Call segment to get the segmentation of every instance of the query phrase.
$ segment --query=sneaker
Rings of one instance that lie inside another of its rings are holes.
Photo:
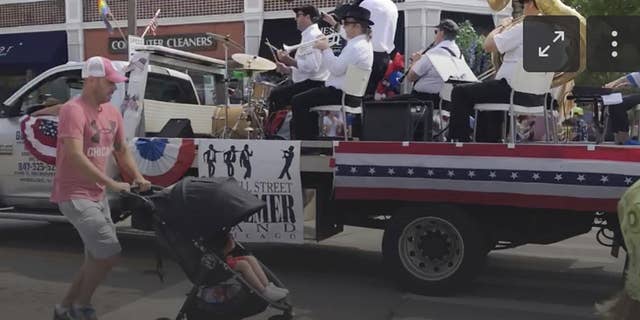
[[[277,301],[281,300],[287,296],[287,294],[283,292],[275,290],[273,287],[266,286],[262,294],[268,299],[273,301]]]
[[[76,319],[73,315],[71,309],[61,307],[60,305],[56,305],[54,309],[54,313],[53,320],[76,320]]]
[[[95,310],[92,306],[82,306],[74,305],[72,309],[72,314],[76,317],[72,319],[83,320],[97,320],[97,314]]]
[[[285,288],[281,288],[276,286],[276,285],[271,282],[268,282],[270,283],[266,286],[272,288],[273,291],[279,291],[284,293],[288,295],[289,294],[289,290]]]

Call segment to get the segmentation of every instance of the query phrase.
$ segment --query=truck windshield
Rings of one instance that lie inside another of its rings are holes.
[[[153,100],[189,104],[199,104],[191,82],[187,80],[175,77],[153,73],[149,73],[146,86],[145,98]]]

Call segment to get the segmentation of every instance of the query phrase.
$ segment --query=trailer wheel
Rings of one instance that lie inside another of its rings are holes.
[[[486,249],[485,238],[482,233],[480,225],[457,207],[447,206],[441,206],[433,208],[405,208],[400,210],[393,216],[384,233],[382,248],[385,263],[397,277],[403,287],[412,291],[430,295],[446,295],[462,289],[477,275],[484,265],[486,258]]]

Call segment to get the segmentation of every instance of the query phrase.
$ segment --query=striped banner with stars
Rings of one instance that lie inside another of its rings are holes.
[[[626,189],[640,178],[640,149],[632,147],[604,146],[589,149],[585,146],[567,145],[517,145],[514,149],[501,144],[465,144],[461,146],[441,143],[348,143],[341,142],[335,149],[335,194],[337,199],[428,201],[448,202],[586,211],[615,211],[618,199]]]

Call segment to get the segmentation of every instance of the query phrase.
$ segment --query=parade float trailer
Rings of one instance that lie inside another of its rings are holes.
[[[598,229],[598,242],[612,247],[614,256],[622,245],[616,214],[616,204],[623,192],[638,179],[640,150],[634,147],[590,144],[502,144],[426,142],[311,141],[220,139],[214,134],[215,116],[223,106],[206,106],[200,104],[189,70],[210,73],[219,81],[224,74],[224,61],[156,46],[140,46],[128,66],[130,82],[114,94],[123,113],[130,146],[143,173],[156,184],[170,185],[186,175],[235,177],[241,185],[266,201],[268,206],[234,230],[239,241],[302,243],[306,240],[320,241],[342,232],[344,226],[357,226],[384,230],[382,249],[385,262],[402,283],[411,289],[430,294],[445,294],[465,287],[481,270],[490,251],[530,244],[550,244]],[[71,63],[50,70],[32,80],[5,102],[0,115],[0,205],[0,217],[6,218],[62,222],[66,221],[48,200],[55,167],[55,117],[31,117],[32,112],[45,106],[47,90],[63,90],[69,98],[81,90],[80,63]],[[190,136],[156,137],[172,119],[190,119]],[[154,92],[170,93],[158,85],[175,82],[182,96],[153,97]],[[111,196],[114,215],[119,215],[119,198]],[[136,229],[151,229],[142,221],[133,224]],[[304,215],[311,207],[316,214]]]

